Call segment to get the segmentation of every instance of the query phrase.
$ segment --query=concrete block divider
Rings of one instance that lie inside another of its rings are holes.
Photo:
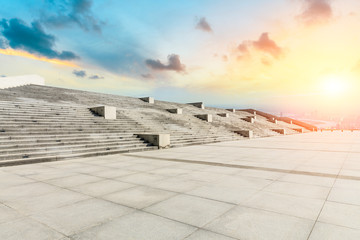
[[[269,119],[269,121],[275,124],[278,124],[278,120],[273,118],[271,119]]]
[[[95,113],[100,116],[102,116],[106,119],[116,119],[116,107],[111,106],[107,106],[103,105],[105,106],[101,106],[93,107],[89,108],[89,110]]]
[[[234,132],[242,136],[250,138],[253,138],[253,131],[249,130],[235,130]]]
[[[303,131],[304,133],[303,128],[291,128],[294,130],[300,133],[303,133]]]
[[[210,114],[201,114],[199,115],[193,115],[196,117],[207,122],[212,122],[212,115]]]
[[[148,103],[153,104],[154,104],[154,98],[152,97],[143,97],[139,99],[141,100]]]
[[[141,139],[153,145],[158,147],[159,149],[168,148],[169,148],[171,143],[170,140],[170,134],[166,134],[162,133],[161,134],[157,133],[136,133],[138,134],[133,134],[135,135]]]
[[[167,109],[168,112],[175,114],[182,114],[183,110],[180,108],[176,108],[174,109]]]
[[[204,102],[196,102],[192,103],[188,103],[186,104],[192,105],[199,108],[204,109],[205,109],[205,107],[203,103]]]
[[[271,129],[271,130],[280,134],[285,135],[286,134],[286,130],[284,129]]]
[[[229,114],[227,113],[220,113],[216,115],[219,115],[217,116],[228,118],[229,116]]]
[[[255,122],[255,118],[251,117],[248,117],[244,118],[240,118],[245,121],[253,124]]]

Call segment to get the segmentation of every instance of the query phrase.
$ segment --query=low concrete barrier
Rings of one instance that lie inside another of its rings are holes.
[[[229,114],[227,113],[218,113],[220,114],[216,114],[219,116],[228,118],[229,116]]]
[[[236,112],[236,109],[225,109],[227,110],[234,113]]]
[[[292,124],[300,126],[308,130],[312,131],[316,131],[319,129],[314,125],[310,124],[294,119],[287,117],[283,117],[279,118],[279,120],[287,122],[291,121],[292,123]]]
[[[253,117],[248,117],[244,118],[241,118],[241,119],[250,123],[254,123],[255,122],[255,118]]]
[[[196,117],[207,122],[212,122],[212,115],[210,114],[202,114],[200,115],[193,115]]]
[[[303,128],[294,128],[292,129],[300,133],[303,133]]]
[[[89,108],[89,110],[96,114],[105,118],[106,119],[116,119],[116,107],[108,106],[99,106],[95,107]]]
[[[234,131],[234,132],[242,136],[250,138],[253,138],[253,131],[249,130],[238,130]]]
[[[170,147],[170,134],[160,134],[142,133],[137,133],[139,134],[134,134],[138,137],[155,146],[158,146],[159,149],[168,148]]]
[[[176,114],[182,114],[182,109],[181,108],[177,108],[175,109],[167,109],[168,112]]]
[[[187,104],[192,105],[199,108],[204,109],[205,109],[205,107],[203,103],[204,102],[197,102],[193,103],[189,103]]]
[[[269,119],[269,121],[275,124],[278,124],[278,120],[274,119]]]
[[[148,103],[153,104],[154,104],[154,98],[152,97],[144,97],[139,99],[141,100]]]
[[[285,135],[286,133],[285,129],[271,129],[271,130],[280,134]]]

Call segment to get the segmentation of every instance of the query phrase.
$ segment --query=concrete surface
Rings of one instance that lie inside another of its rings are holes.
[[[312,133],[253,139],[246,141],[226,142],[162,150],[86,158],[71,160],[0,168],[0,239],[145,239],[188,239],[309,239],[313,240],[328,239],[360,239],[360,132],[318,132]]]

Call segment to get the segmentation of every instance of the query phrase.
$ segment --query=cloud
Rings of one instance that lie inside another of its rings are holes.
[[[207,21],[206,18],[203,17],[199,19],[198,20],[195,28],[206,32],[213,32],[213,31],[210,25]]]
[[[257,50],[268,54],[275,58],[280,58],[278,57],[282,56],[283,52],[282,48],[277,45],[275,41],[274,41],[269,38],[269,34],[265,32],[266,33],[262,33],[258,40],[254,41],[244,41],[240,44],[238,45],[237,50],[241,52],[244,55],[249,55],[251,49],[255,49]]]
[[[222,58],[223,61],[226,62],[228,61],[228,56],[227,55],[223,55]]]
[[[100,79],[104,79],[104,77],[103,76],[95,75],[97,74],[89,76],[89,79],[94,79],[92,80]]]
[[[0,23],[0,32],[6,40],[6,45],[13,49],[17,49],[41,56],[51,59],[68,60],[72,60],[80,58],[74,53],[69,51],[65,51],[59,52],[54,49],[55,45],[56,38],[52,35],[45,33],[39,22],[34,22],[29,26],[25,24],[22,20],[15,18],[8,20],[3,19]]]
[[[268,33],[262,33],[262,34],[258,40],[253,42],[253,46],[259,50],[268,53],[274,57],[277,58],[282,54],[282,50],[274,41],[270,39]]]
[[[95,17],[95,16],[91,10],[92,4],[92,0],[61,0],[57,1],[51,0],[47,0],[48,8],[41,18],[42,22],[47,26],[56,27],[61,28],[71,26],[75,24],[81,28],[86,31],[92,30],[97,32],[101,32],[101,28],[104,23]]]
[[[331,0],[302,0],[304,4],[304,9],[302,13],[297,17],[306,24],[309,25],[324,23],[328,22],[333,16],[333,12],[331,4]]]
[[[148,73],[146,74],[141,74],[142,77],[146,79],[153,79],[154,77],[152,74]]]
[[[164,64],[160,62],[160,60],[147,59],[145,62],[147,66],[154,70],[163,71],[167,70],[172,71],[181,72],[185,72],[185,65],[184,65],[181,63],[179,55],[173,54],[172,54],[168,56],[168,64]]]
[[[7,47],[6,41],[2,38],[0,38],[0,49],[6,49]]]
[[[252,43],[248,41],[244,41],[244,42],[238,45],[237,49],[242,53],[244,53],[244,54],[249,52],[249,47],[251,44]]]
[[[72,73],[77,77],[83,78],[86,77],[87,74],[86,71],[82,70],[74,70]]]

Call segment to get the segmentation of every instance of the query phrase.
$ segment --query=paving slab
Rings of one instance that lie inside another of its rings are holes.
[[[88,229],[81,233],[72,236],[71,239],[108,240],[158,240],[182,240],[197,229],[194,227],[151,214],[142,212],[135,212],[119,218],[118,218],[101,225]]]
[[[233,209],[227,213],[216,219],[209,224],[205,226],[205,229],[238,239],[246,239],[263,240],[267,239],[272,240],[274,239],[283,240],[293,239],[306,240],[311,231],[314,221],[290,216],[282,214],[239,206]]]
[[[141,209],[151,205],[168,198],[176,194],[176,193],[158,189],[153,188],[144,186],[139,186],[128,189],[103,196],[102,198],[122,205],[134,208]]]
[[[83,230],[90,227],[97,225],[103,222],[122,215],[129,213],[133,211],[132,209],[102,200],[96,199],[90,199],[84,201],[50,210],[33,215],[30,217],[68,236],[74,234]]]
[[[234,205],[202,198],[181,194],[144,209],[146,211],[152,213],[175,220],[188,224],[199,227],[203,226],[215,218],[219,216],[227,211],[235,206]]]

